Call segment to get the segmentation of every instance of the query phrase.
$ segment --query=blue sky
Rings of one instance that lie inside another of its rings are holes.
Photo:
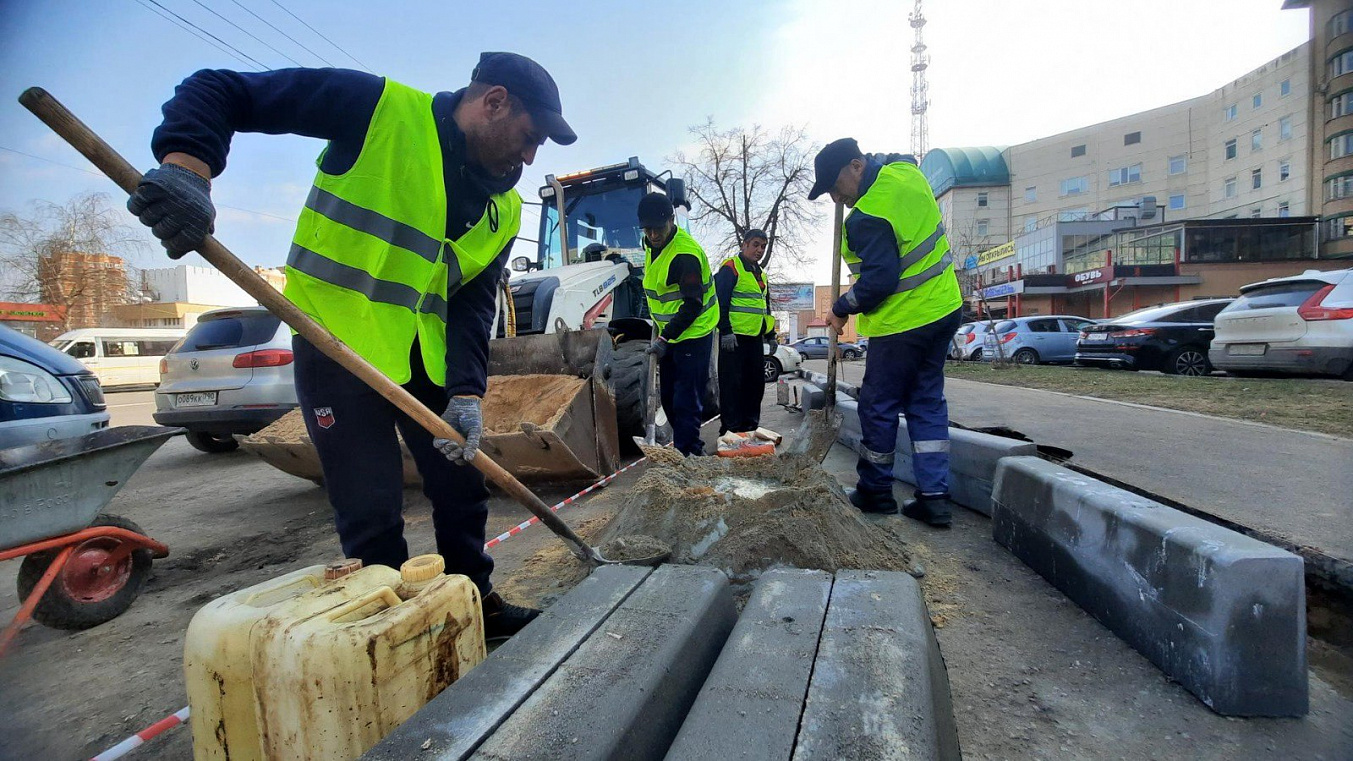
[[[546,144],[518,189],[531,200],[546,173],[563,173],[639,156],[654,169],[688,143],[687,127],[713,117],[721,126],[801,124],[819,143],[850,133],[868,150],[906,150],[908,138],[911,30],[905,19],[913,3],[870,0],[643,3],[593,0],[568,3],[279,1],[374,72],[432,91],[462,87],[481,50],[510,50],[531,56],[549,68],[560,86],[566,113],[581,139],[569,148]],[[926,33],[932,56],[930,130],[932,147],[1019,142],[1206,93],[1305,41],[1309,22],[1305,11],[1280,11],[1281,0],[1139,0],[1131,4],[1061,0],[929,0]],[[149,137],[175,84],[198,68],[247,68],[240,62],[147,9],[152,0],[0,0],[0,149],[0,211],[25,212],[34,199],[62,202],[78,192],[118,190],[103,178],[12,152],[18,151],[73,167],[92,168],[16,103],[25,86],[44,86],[137,166],[150,168]],[[281,264],[322,143],[292,136],[237,135],[227,171],[214,183],[219,238],[250,264]],[[268,0],[153,0],[275,69],[295,65],[203,8],[208,7],[305,65],[325,64],[242,9],[252,10],[337,66],[363,68]],[[1106,73],[1137,78],[1137,87],[1103,87]],[[139,266],[160,266],[159,249],[150,247]],[[826,280],[825,247],[821,263],[804,274]],[[527,213],[522,234],[534,238],[535,213]]]

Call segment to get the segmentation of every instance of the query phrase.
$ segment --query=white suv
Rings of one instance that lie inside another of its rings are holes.
[[[1215,367],[1237,375],[1268,372],[1331,375],[1353,380],[1353,269],[1326,271],[1308,270],[1299,275],[1271,279],[1242,287],[1240,297],[1215,318],[1215,335],[1208,358]]]

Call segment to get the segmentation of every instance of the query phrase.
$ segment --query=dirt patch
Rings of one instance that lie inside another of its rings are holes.
[[[643,535],[631,535],[617,538],[610,541],[598,548],[601,555],[608,560],[625,562],[655,558],[670,554],[671,547],[655,537]]]
[[[519,430],[522,421],[542,427],[548,427],[558,420],[566,406],[586,383],[586,379],[561,375],[491,376],[483,402],[484,428],[489,433],[511,433]]]

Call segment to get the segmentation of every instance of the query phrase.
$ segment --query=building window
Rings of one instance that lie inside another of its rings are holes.
[[[1025,187],[1024,194],[1024,201],[1027,203],[1032,203],[1037,201],[1037,191],[1036,186]]]
[[[1279,121],[1279,140],[1286,140],[1292,138],[1292,131],[1291,116],[1284,116]]]
[[[1082,144],[1081,145],[1073,146],[1071,149],[1070,154],[1072,158],[1083,156],[1086,154],[1086,145]]]
[[[1353,237],[1353,214],[1347,214],[1325,219],[1325,232],[1327,240],[1332,240]]]
[[[1252,99],[1252,109],[1259,109],[1262,104],[1262,94],[1255,94]]]
[[[988,192],[978,192],[976,198],[976,205],[979,207],[988,207]]]
[[[1283,201],[1278,203],[1277,210],[1278,208],[1278,217],[1286,218],[1290,216],[1290,211],[1289,202]]]
[[[1061,181],[1061,196],[1073,195],[1083,193],[1088,191],[1088,177],[1077,177],[1066,179]]]
[[[1124,145],[1131,145],[1141,143],[1141,131],[1135,131],[1124,135]]]
[[[1331,79],[1346,73],[1353,72],[1353,48],[1339,52],[1328,60],[1328,75]]]
[[[1353,197],[1353,174],[1333,177],[1326,180],[1326,200],[1329,201]]]
[[[1169,157],[1168,162],[1168,175],[1174,175],[1181,174],[1185,172],[1187,168],[1187,161],[1185,155]]]
[[[1224,160],[1228,160],[1235,159],[1238,154],[1237,143],[1236,139],[1227,140],[1224,146]]]
[[[1251,209],[1250,218],[1262,218],[1262,207],[1256,207]]]
[[[976,235],[984,237],[988,235],[989,225],[989,219],[976,219]]]
[[[1029,233],[1035,231],[1037,227],[1037,218],[1032,215],[1025,217],[1023,229],[1025,233]]]
[[[1127,167],[1110,170],[1108,174],[1110,187],[1141,181],[1141,164],[1139,163]]]
[[[1252,132],[1251,139],[1251,146],[1252,152],[1256,152],[1262,150],[1262,130],[1256,130]]]
[[[1353,132],[1345,132],[1337,135],[1328,141],[1329,149],[1329,159],[1336,159],[1353,154]]]
[[[1284,160],[1279,163],[1278,174],[1278,181],[1285,181],[1290,178],[1290,160]]]
[[[1233,198],[1236,196],[1237,188],[1237,183],[1236,178],[1232,177],[1227,179],[1224,181],[1223,194],[1225,198]]]
[[[1285,97],[1289,95],[1291,91],[1291,84],[1290,79],[1285,79],[1280,84],[1280,96]]]
[[[1224,110],[1224,121],[1229,122],[1235,120],[1237,117],[1237,106],[1233,104],[1228,106]]]
[[[1333,15],[1327,25],[1327,36],[1331,39],[1340,35],[1347,33],[1353,29],[1353,11],[1343,11]]]
[[[1329,118],[1335,118],[1353,113],[1353,91],[1345,91],[1336,95],[1329,100],[1330,111],[1329,112]]]
[[[1182,210],[1186,206],[1184,194],[1177,194],[1173,195],[1170,195],[1168,201],[1168,208],[1171,210]]]
[[[1252,189],[1258,189],[1262,187],[1262,169],[1254,169],[1252,172]]]

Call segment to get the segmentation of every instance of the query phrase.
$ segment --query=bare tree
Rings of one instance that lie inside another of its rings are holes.
[[[63,316],[63,330],[79,323],[95,324],[107,306],[142,300],[143,278],[139,269],[126,261],[145,250],[145,243],[124,220],[125,214],[111,207],[107,194],[89,193],[73,197],[65,203],[35,202],[32,215],[22,216],[12,213],[0,214],[0,294],[13,301],[52,303]]]
[[[784,127],[774,134],[758,125],[721,130],[710,120],[689,130],[698,144],[693,156],[680,151],[669,160],[687,179],[689,193],[696,203],[691,220],[705,239],[718,242],[709,252],[713,259],[723,258],[719,255],[736,249],[747,229],[759,228],[765,231],[769,241],[761,264],[767,268],[774,259],[778,270],[809,264],[815,257],[805,251],[804,244],[819,220],[820,210],[806,200],[813,181],[812,159],[817,149],[801,127]]]

